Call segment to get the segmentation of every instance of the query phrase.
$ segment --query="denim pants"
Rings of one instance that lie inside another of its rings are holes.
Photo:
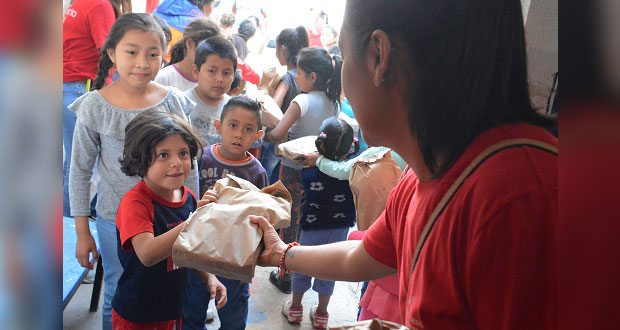
[[[96,226],[99,244],[100,253],[102,258],[102,265],[104,272],[103,280],[104,282],[104,296],[102,316],[102,330],[112,330],[112,308],[111,303],[117,287],[118,281],[123,271],[122,266],[118,257],[116,228],[115,221],[105,219],[97,216]]]
[[[226,305],[217,311],[221,325],[220,329],[229,330],[245,329],[248,315],[249,284],[242,284],[237,280],[226,279],[218,276],[218,280],[226,287],[228,299]],[[206,286],[199,276],[190,270],[190,275],[184,299],[182,328],[185,330],[201,330],[205,329],[207,307],[209,303],[210,295]]]
[[[275,155],[274,151],[275,149],[274,144],[264,141],[260,151],[260,161],[263,167],[265,168],[270,185],[274,183],[279,179],[279,169],[278,165],[280,161]],[[274,171],[277,171],[274,175]]]
[[[68,106],[81,96],[86,93],[86,85],[78,82],[63,82],[63,145],[64,149],[63,166],[63,216],[70,216],[69,191],[68,192],[69,171],[71,162],[72,144],[73,134],[76,123],[76,115],[68,109]]]

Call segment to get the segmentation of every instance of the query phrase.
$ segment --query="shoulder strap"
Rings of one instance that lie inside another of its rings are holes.
[[[485,149],[473,159],[469,165],[464,170],[447,191],[431,214],[418,240],[412,259],[410,270],[410,277],[413,272],[421,251],[436,221],[452,198],[467,178],[486,160],[495,154],[503,150],[516,147],[530,147],[542,150],[558,156],[558,150],[555,146],[535,140],[518,138],[520,139],[511,139],[502,141]]]

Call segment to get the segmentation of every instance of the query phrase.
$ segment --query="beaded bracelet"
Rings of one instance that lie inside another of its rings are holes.
[[[284,274],[288,274],[292,273],[290,270],[286,269],[285,264],[286,255],[287,253],[292,247],[301,245],[297,242],[292,242],[287,245],[287,247],[280,257],[278,270],[279,268],[279,276],[283,276]]]

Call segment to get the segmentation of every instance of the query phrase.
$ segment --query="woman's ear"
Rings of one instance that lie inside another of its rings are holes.
[[[369,67],[375,87],[380,87],[385,80],[386,73],[388,69],[390,56],[392,55],[392,45],[389,37],[383,30],[376,30],[371,33],[367,56],[367,63]]]
[[[115,58],[115,54],[113,49],[107,48],[109,49],[106,49],[109,59],[110,57],[111,62],[115,64],[116,60]]]

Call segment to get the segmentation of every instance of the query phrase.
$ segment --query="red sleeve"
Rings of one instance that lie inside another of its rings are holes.
[[[366,232],[363,238],[363,244],[366,251],[371,257],[385,265],[393,268],[397,268],[397,256],[391,229],[386,211],[390,208],[390,203],[389,199],[386,208],[380,216],[371,226]]]
[[[136,194],[132,191],[129,191],[123,198],[120,203],[117,215],[116,224],[120,234],[121,245],[124,250],[134,250],[130,240],[135,235],[146,232],[154,233],[153,226],[153,206],[151,201]]]
[[[110,30],[116,19],[113,7],[109,4],[100,4],[91,9],[87,15],[87,21],[88,27],[97,50],[101,49],[105,41]]]
[[[479,329],[556,329],[557,301],[555,285],[557,281],[553,250],[557,216],[557,192],[541,191],[526,195],[509,203],[477,227],[468,249],[459,249],[458,268],[463,272],[463,288],[473,317]]]
[[[242,79],[249,82],[253,84],[258,84],[260,80],[260,76],[246,63],[241,60],[238,60],[238,66],[242,73]]]

